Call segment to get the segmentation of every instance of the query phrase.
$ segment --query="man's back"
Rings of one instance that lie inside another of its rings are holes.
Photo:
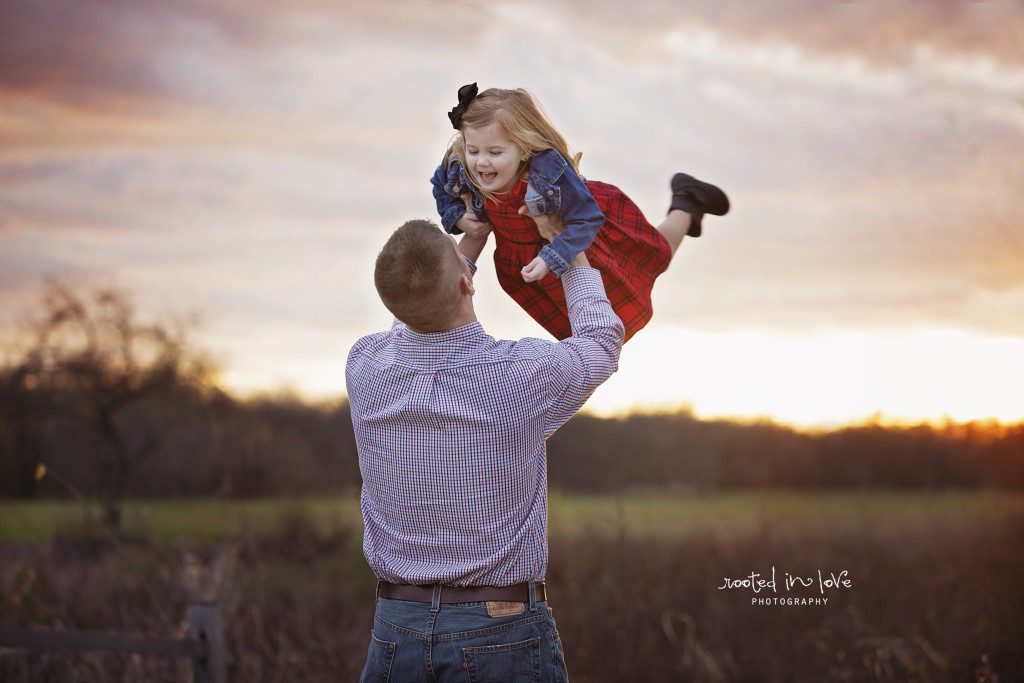
[[[364,552],[377,577],[392,583],[502,586],[543,579],[547,562],[547,496],[546,439],[579,409],[593,390],[615,371],[624,329],[608,303],[597,270],[573,267],[563,277],[574,336],[558,343],[534,339],[500,341],[488,336],[477,322],[444,332],[420,334],[397,321],[390,331],[364,337],[352,348],[345,371],[363,482],[361,504],[364,521]]]

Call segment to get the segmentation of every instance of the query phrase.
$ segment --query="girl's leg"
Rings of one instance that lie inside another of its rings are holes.
[[[672,209],[661,224],[657,226],[657,230],[666,238],[671,248],[673,257],[687,233],[691,223],[691,215],[688,213],[679,209]]]

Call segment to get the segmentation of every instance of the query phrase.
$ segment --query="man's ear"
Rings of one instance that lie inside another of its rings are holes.
[[[475,289],[471,278],[467,275],[463,274],[460,280],[460,289],[462,293],[471,295],[475,295]]]

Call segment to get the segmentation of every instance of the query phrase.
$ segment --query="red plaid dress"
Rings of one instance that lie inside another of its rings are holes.
[[[652,316],[651,293],[655,279],[666,270],[672,258],[671,247],[662,234],[648,222],[633,201],[615,186],[597,181],[589,181],[585,184],[606,218],[586,253],[592,267],[600,271],[609,301],[625,327],[625,342],[645,326]],[[532,219],[517,213],[524,204],[527,183],[521,179],[511,190],[485,202],[486,219],[493,225],[496,245],[494,259],[498,279],[501,286],[524,310],[557,339],[568,338],[571,334],[564,291],[560,280],[551,273],[537,282],[524,282],[520,270],[537,257],[545,243]]]

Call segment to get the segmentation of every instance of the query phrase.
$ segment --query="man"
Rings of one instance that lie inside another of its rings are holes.
[[[465,236],[458,244],[431,222],[413,219],[396,230],[377,257],[374,282],[382,301],[396,317],[391,330],[361,338],[349,352],[346,379],[362,478],[363,550],[378,580],[375,621],[362,680],[419,681],[470,680],[566,680],[564,655],[547,599],[544,577],[548,558],[546,440],[582,406],[593,391],[616,370],[625,328],[610,306],[600,277],[581,252],[562,277],[574,336],[557,343],[538,339],[496,340],[485,333],[475,316],[473,272],[487,237]],[[537,217],[540,232],[549,241],[561,230],[557,216]]]

